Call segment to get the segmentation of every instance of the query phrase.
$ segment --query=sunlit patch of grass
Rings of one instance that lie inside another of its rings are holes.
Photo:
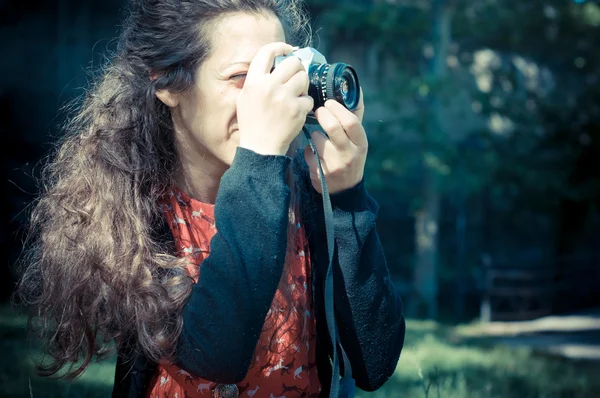
[[[445,397],[519,398],[536,397],[600,397],[600,363],[580,362],[539,354],[527,348],[514,348],[498,345],[492,345],[489,340],[482,340],[481,344],[470,340],[461,340],[455,332],[455,328],[439,325],[434,322],[410,321],[407,324],[407,336],[404,349],[395,374],[380,391],[371,394],[359,393],[359,397],[373,396],[380,397]]]

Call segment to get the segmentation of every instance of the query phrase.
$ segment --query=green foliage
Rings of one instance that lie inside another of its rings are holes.
[[[382,205],[382,211],[388,219],[400,222],[420,208],[423,202],[421,181],[426,167],[436,174],[444,202],[443,217],[450,220],[459,202],[475,197],[486,203],[487,220],[471,213],[470,235],[481,235],[486,223],[498,220],[508,232],[484,235],[497,240],[483,249],[481,240],[469,242],[469,258],[479,258],[479,252],[495,247],[501,253],[522,251],[543,245],[547,251],[560,250],[551,248],[564,223],[562,209],[566,201],[573,201],[587,209],[600,208],[600,164],[589,159],[600,159],[600,49],[600,6],[589,2],[583,5],[563,0],[519,0],[445,1],[454,10],[447,79],[440,80],[430,72],[433,55],[431,1],[344,1],[308,0],[318,28],[323,26],[332,43],[361,43],[377,49],[377,60],[392,59],[396,69],[380,76],[378,87],[368,87],[367,103],[378,100],[387,107],[389,116],[366,126],[369,133],[370,146],[366,172],[368,186]],[[393,242],[407,238],[407,230],[394,232],[391,228],[383,232],[397,235],[382,238],[392,256],[392,270],[412,267],[412,263],[395,263],[395,258],[406,258],[410,253],[399,252]],[[435,100],[454,113],[440,129],[432,129],[431,103]],[[529,217],[545,220],[538,223],[520,223],[516,220]],[[440,260],[448,266],[449,253],[442,253]],[[453,236],[440,236],[441,242]],[[583,234],[583,227],[573,233]]]

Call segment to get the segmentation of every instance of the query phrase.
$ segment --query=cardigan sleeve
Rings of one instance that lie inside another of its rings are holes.
[[[217,231],[210,243],[210,255],[201,263],[199,278],[183,308],[183,329],[176,345],[176,365],[196,376],[219,383],[235,383],[243,380],[247,372],[266,317],[283,271],[287,240],[288,208],[290,201],[290,191],[285,178],[291,160],[288,156],[261,155],[239,146],[231,166],[222,177],[215,205],[215,218]],[[255,229],[258,224],[261,228],[260,233]]]
[[[335,313],[341,341],[351,363],[353,376],[358,387],[366,391],[373,391],[381,387],[395,371],[404,342],[405,330],[402,302],[391,281],[385,256],[376,229],[376,219],[379,207],[375,200],[368,194],[363,180],[353,188],[331,195],[334,220],[335,246],[333,263],[334,271],[334,297]],[[309,239],[316,276],[315,287],[315,301],[319,334],[318,338],[332,356],[331,342],[326,327],[323,301],[323,282],[328,264],[328,259],[322,197],[313,187],[309,177],[305,174],[308,180],[305,185],[311,203],[305,207],[305,215],[311,222]],[[328,368],[325,377],[331,377]]]

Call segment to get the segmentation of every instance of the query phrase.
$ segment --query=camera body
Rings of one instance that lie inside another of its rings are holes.
[[[337,101],[352,111],[356,109],[360,100],[360,87],[357,73],[351,66],[343,63],[328,64],[326,58],[319,52],[315,49],[310,47],[298,48],[288,55],[276,57],[274,65],[275,69],[286,58],[294,56],[299,58],[304,67],[307,72],[309,80],[309,90],[308,94],[313,98],[314,102],[313,112],[328,100],[333,99]]]
[[[276,67],[284,60],[290,57],[297,57],[301,62],[304,67],[308,72],[311,65],[327,64],[326,58],[318,51],[316,49],[309,47],[300,48],[298,47],[294,47],[294,51],[288,55],[276,57],[274,66]]]

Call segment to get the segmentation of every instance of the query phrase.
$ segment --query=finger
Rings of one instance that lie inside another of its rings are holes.
[[[308,77],[306,70],[302,64],[299,58],[294,56],[290,56],[284,60],[273,70],[271,74],[275,80],[283,84],[290,80],[294,76],[298,73],[301,72]]]
[[[357,117],[360,123],[362,124],[363,119],[364,115],[364,96],[363,91],[361,86],[360,89],[359,103],[356,108],[352,113]]]
[[[267,44],[258,50],[251,62],[247,75],[247,79],[256,76],[270,74],[276,57],[289,54],[293,51],[293,47],[287,43],[279,42]]]
[[[299,97],[300,102],[301,100],[302,105],[301,109],[308,115],[311,112],[314,107],[314,99],[310,96],[307,95],[303,95]]]
[[[347,138],[357,146],[364,147],[367,145],[367,140],[365,131],[357,116],[335,100],[328,100],[325,104],[325,109],[328,109],[341,126]]]
[[[335,147],[342,150],[348,147],[351,143],[342,126],[336,117],[328,107],[319,107],[314,113],[317,120]]]
[[[294,95],[298,96],[303,95],[308,95],[309,82],[307,73],[303,70],[295,73],[284,85],[290,89]]]

